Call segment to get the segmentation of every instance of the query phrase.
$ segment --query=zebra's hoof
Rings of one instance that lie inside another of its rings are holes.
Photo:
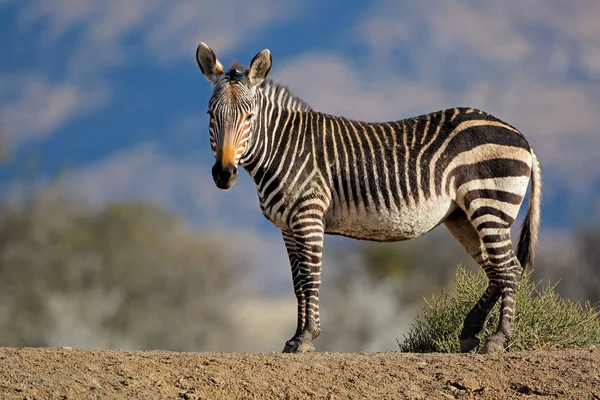
[[[486,342],[480,352],[481,354],[485,354],[498,353],[504,352],[504,345],[505,339],[503,335],[492,335]]]
[[[283,353],[307,353],[315,351],[314,345],[310,342],[302,342],[297,339],[291,339],[287,341],[283,350]]]
[[[283,351],[283,353],[295,353],[299,347],[300,341],[296,339],[289,339],[285,344]]]
[[[471,351],[477,347],[480,343],[480,339],[476,337],[469,337],[471,338],[461,339],[460,342],[460,349],[461,353],[466,353]]]

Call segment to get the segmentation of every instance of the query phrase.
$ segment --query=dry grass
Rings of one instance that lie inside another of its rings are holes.
[[[571,348],[582,347],[600,343],[600,319],[597,306],[589,303],[584,304],[560,297],[555,290],[557,283],[541,287],[541,282],[530,281],[530,273],[524,273],[517,290],[517,298],[514,339],[508,345],[508,350],[529,350]],[[421,316],[417,318],[409,332],[399,344],[400,350],[404,352],[435,352],[452,353],[459,352],[459,344],[458,337],[466,314],[477,301],[487,285],[487,278],[483,272],[472,273],[460,265],[454,279],[455,290],[443,290],[439,296],[433,296],[425,301]],[[491,312],[479,337],[482,344],[496,329],[499,318],[499,301]]]

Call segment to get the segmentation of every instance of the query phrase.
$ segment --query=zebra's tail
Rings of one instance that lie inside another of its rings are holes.
[[[531,151],[532,157],[531,182],[531,190],[528,211],[525,219],[522,225],[517,250],[517,257],[523,269],[526,270],[532,266],[535,256],[535,250],[538,239],[538,232],[541,218],[542,177],[539,162],[535,154]]]

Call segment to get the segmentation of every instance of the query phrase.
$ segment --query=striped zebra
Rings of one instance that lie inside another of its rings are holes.
[[[294,289],[298,304],[296,333],[285,343],[284,352],[307,352],[315,350],[312,341],[320,335],[319,295],[324,234],[340,235],[361,240],[388,242],[407,240],[421,236],[442,223],[486,273],[490,282],[487,289],[466,317],[459,339],[462,352],[471,351],[479,345],[478,336],[493,305],[501,298],[501,317],[496,331],[481,348],[484,353],[502,351],[512,336],[514,327],[515,289],[523,270],[532,264],[540,221],[541,173],[538,161],[526,139],[518,130],[485,112],[470,108],[454,108],[392,122],[368,123],[315,111],[283,86],[265,78],[273,65],[268,48],[255,55],[247,69],[235,62],[226,71],[210,47],[200,42],[195,55],[201,71],[214,85],[208,104],[210,142],[216,161],[211,171],[217,188],[228,189],[235,183],[239,166],[243,167],[255,182],[262,212],[269,221],[281,230],[290,261]],[[525,196],[531,177],[531,193],[528,211],[522,227],[517,250],[513,248],[510,231]]]

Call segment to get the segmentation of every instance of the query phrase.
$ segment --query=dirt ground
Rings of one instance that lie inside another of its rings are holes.
[[[506,399],[521,398],[600,399],[600,349],[593,348],[577,350],[507,353],[499,355],[469,355],[381,353],[315,353],[306,355],[227,353],[197,353],[77,350],[56,348],[0,348],[0,399],[7,399],[295,399]]]

